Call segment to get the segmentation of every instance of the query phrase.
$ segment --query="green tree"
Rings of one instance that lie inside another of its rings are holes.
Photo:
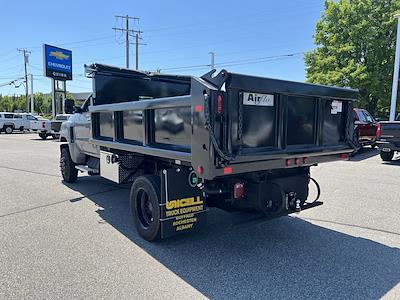
[[[9,96],[1,96],[0,94],[0,111],[6,111],[10,112],[13,111],[13,103]]]
[[[389,110],[396,37],[396,22],[394,15],[400,11],[400,0],[326,0],[324,13],[316,26],[316,32],[314,36],[314,41],[317,47],[313,50],[305,54],[306,74],[308,82],[333,85],[356,88],[360,89],[360,98],[357,105],[368,109],[372,113],[386,116]]]

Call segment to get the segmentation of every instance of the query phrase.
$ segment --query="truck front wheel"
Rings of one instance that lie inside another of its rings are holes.
[[[130,196],[132,216],[135,227],[140,236],[149,241],[155,241],[160,239],[160,200],[161,196],[160,187],[160,177],[153,175],[145,175],[137,178],[132,185]]]
[[[60,163],[60,167],[61,173],[63,178],[65,182],[71,183],[75,182],[77,179],[78,171],[75,167],[75,163],[72,160],[69,152],[69,148],[64,146],[61,150]]]
[[[388,152],[380,151],[380,156],[383,161],[391,161],[394,155],[394,151],[392,150]]]

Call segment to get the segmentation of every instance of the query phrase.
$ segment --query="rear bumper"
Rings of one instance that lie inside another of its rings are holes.
[[[250,172],[259,171],[278,169],[285,169],[301,167],[306,167],[316,165],[320,163],[330,162],[344,160],[348,160],[348,155],[354,151],[353,149],[344,149],[342,150],[333,151],[329,153],[309,153],[296,155],[292,155],[281,158],[241,163],[234,163],[226,167],[215,169],[216,177],[218,177],[226,175],[246,173]],[[292,164],[288,165],[288,160],[290,160]],[[227,173],[227,167],[230,173]]]
[[[389,149],[393,151],[400,151],[400,142],[381,141],[380,141],[377,141],[376,143],[380,150],[384,151]]]

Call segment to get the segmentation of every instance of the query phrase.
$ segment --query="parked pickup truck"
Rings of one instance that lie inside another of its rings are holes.
[[[10,134],[15,130],[23,131],[31,129],[30,125],[32,120],[33,121],[38,119],[30,113],[18,113],[4,112],[0,112],[0,132],[3,131],[8,134]]]
[[[385,121],[380,122],[380,131],[381,129],[380,137],[377,142],[377,144],[380,150],[380,156],[383,161],[390,161],[393,159],[395,152],[400,152],[400,120],[391,122]]]
[[[367,110],[359,108],[354,108],[353,111],[354,111],[355,133],[358,139],[358,142],[361,147],[369,145],[373,148],[376,146],[376,142],[380,131],[380,125]]]
[[[61,125],[64,121],[68,120],[69,114],[60,114],[56,116],[54,120],[36,120],[31,122],[31,129],[38,132],[39,136],[43,139],[48,139],[46,138],[52,135],[53,139],[58,139],[60,135],[59,133],[60,131]]]
[[[93,95],[62,125],[60,153],[60,171],[65,182],[72,183],[77,180],[78,171],[100,176],[117,183],[132,182],[130,198],[131,210],[135,227],[142,238],[152,241],[199,229],[205,224],[208,207],[215,207],[229,211],[259,211],[269,218],[282,216],[321,205],[319,199],[309,199],[309,183],[318,184],[310,175],[310,167],[322,163],[348,159],[355,147],[352,102],[359,95],[357,90],[294,82],[232,73],[223,70],[214,77],[215,70],[200,77],[167,75],[147,73],[98,64],[86,66],[86,71],[93,81]]]

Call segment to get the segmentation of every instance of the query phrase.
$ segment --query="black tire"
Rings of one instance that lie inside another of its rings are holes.
[[[392,150],[389,152],[380,151],[380,156],[383,161],[391,161],[394,155],[394,151]]]
[[[46,138],[47,140],[47,134],[45,133],[41,133],[43,132],[39,133],[39,137],[40,137],[45,140]]]
[[[12,134],[13,132],[13,127],[11,126],[5,126],[5,128],[4,129],[6,134]]]
[[[159,204],[161,199],[160,184],[160,177],[155,175],[145,175],[137,178],[132,185],[130,196],[131,204],[131,210],[135,227],[140,236],[149,241],[155,241],[160,240],[161,236],[160,229],[160,215],[161,213]]]
[[[22,125],[19,129],[19,132],[20,130],[23,134],[24,132],[24,127]]]
[[[63,147],[62,149],[61,147],[60,164],[60,170],[63,178],[65,182],[71,183],[75,182],[77,179],[78,171],[75,167],[75,163],[72,161],[68,147]]]

